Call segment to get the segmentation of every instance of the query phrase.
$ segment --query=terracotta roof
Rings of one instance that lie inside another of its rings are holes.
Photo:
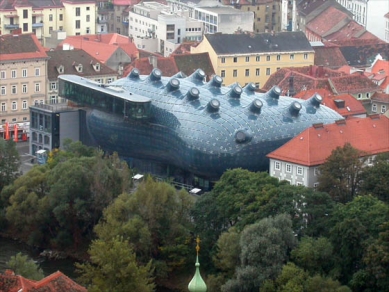
[[[58,76],[62,74],[74,74],[80,76],[88,77],[97,76],[105,76],[110,75],[114,76],[118,74],[106,65],[102,64],[95,58],[84,51],[85,50],[78,49],[74,50],[66,50],[48,51],[47,53],[50,58],[48,62],[47,74],[49,80],[57,80]],[[78,72],[75,67],[82,63],[82,72]],[[98,63],[100,64],[100,70],[96,71],[93,66]],[[59,73],[58,68],[61,66],[63,66],[64,71],[61,73]]]
[[[353,39],[357,39],[376,40],[376,39],[380,40],[378,37],[367,31],[364,27],[353,20],[349,21],[346,26],[344,26],[335,32],[328,34],[325,36],[327,40],[332,41],[342,40]]]
[[[193,41],[191,42],[184,42],[179,45],[172,53],[173,54],[190,54],[191,52],[191,47],[195,47],[200,43],[198,42]]]
[[[297,93],[294,97],[299,98],[306,100],[312,97],[316,93],[320,95],[323,99],[322,104],[334,110],[344,117],[346,118],[357,115],[361,115],[366,114],[366,110],[360,101],[359,101],[352,96],[348,94],[334,95],[331,91],[324,89],[312,89],[314,90],[302,91]]]
[[[373,92],[377,91],[379,88],[378,86],[362,73],[355,73],[348,76],[342,76],[330,78],[331,82],[334,86],[335,90],[338,94],[345,93],[349,93],[354,94],[358,93]]]
[[[87,292],[87,289],[81,286],[76,283],[59,271],[52,274],[39,281],[35,281],[27,279],[19,275],[16,275],[8,270],[4,274],[0,274],[0,291],[9,292],[16,292],[20,291],[27,292]]]
[[[389,88],[389,61],[383,60],[377,60],[373,65],[372,69],[371,70],[374,75],[373,80],[380,80],[384,79],[382,83],[379,85],[382,91],[388,90],[386,89]]]
[[[328,46],[337,46],[341,47],[348,46],[359,46],[372,45],[383,44],[387,43],[378,38],[374,39],[367,39],[349,38],[351,39],[335,40],[331,40],[331,42],[326,42],[325,45]]]
[[[384,93],[380,93],[376,92],[371,98],[372,101],[375,101],[383,103],[389,103],[389,94]]]
[[[233,1],[229,0],[221,0],[220,2],[224,5],[236,5],[234,4],[242,5],[246,5],[257,6],[266,4],[271,3],[274,1],[272,0],[257,0],[253,2],[254,1],[248,0]]]
[[[141,75],[149,75],[152,71],[154,68],[152,64],[153,60],[152,59],[153,57],[156,62],[156,67],[161,70],[163,75],[166,76],[172,76],[177,73],[179,72],[179,71],[176,65],[173,57],[160,57],[152,56],[148,58],[143,58],[135,60],[132,64],[125,68],[124,75],[128,75],[131,71],[133,68],[137,68],[139,70]]]
[[[320,10],[321,5],[322,6],[325,6],[324,9],[327,8],[330,1],[325,1],[307,0],[303,0],[302,2],[301,0],[297,6],[298,11],[300,15],[306,16],[310,14],[315,11]],[[328,4],[326,5],[323,4]]]
[[[289,80],[292,75],[293,79],[294,88],[296,92],[309,90],[312,89],[324,89],[331,90],[330,84],[328,82],[328,78],[331,77],[331,78],[346,75],[343,73],[320,66],[306,66],[304,67],[297,67],[283,68],[274,73],[270,76],[268,80],[265,84],[262,89],[267,90],[271,89],[274,85],[278,85],[282,90],[284,95],[288,93],[289,87]]]
[[[346,143],[350,143],[353,147],[372,155],[382,153],[389,152],[389,119],[382,115],[373,115],[375,116],[359,119],[357,118],[338,123],[310,127],[282,146],[268,155],[269,158],[285,161],[307,166],[314,166],[323,164],[330,155],[332,151],[337,147],[343,147]]]
[[[342,27],[347,26],[351,19],[348,14],[334,7],[330,6],[306,25],[306,29],[308,29],[317,35],[323,37],[323,38],[330,34],[335,32],[342,28]]]
[[[22,34],[18,35],[0,35],[0,61],[8,61],[32,59],[36,59],[47,58],[46,52],[34,34]]]
[[[208,78],[209,79],[213,74],[214,76],[215,72],[211,61],[208,53],[201,53],[197,54],[175,55],[173,55],[176,64],[179,71],[181,71],[187,75],[191,75],[193,72],[199,68],[203,70]]]
[[[346,60],[338,47],[314,47],[315,53],[314,60],[314,64],[317,66],[325,66],[329,68],[338,68],[344,65],[348,64]]]
[[[60,43],[59,47],[63,47],[64,44],[68,44],[78,49],[82,49],[100,61],[98,62],[104,63],[119,49],[123,50],[126,54],[132,58],[136,58],[139,57],[139,51],[129,38],[115,33],[116,34],[101,34],[95,35],[73,36],[68,37]]]

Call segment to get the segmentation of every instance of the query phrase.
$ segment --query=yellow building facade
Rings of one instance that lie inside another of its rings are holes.
[[[203,41],[196,47],[191,48],[191,53],[197,53],[208,52],[215,72],[223,78],[223,84],[228,85],[237,82],[242,86],[253,81],[258,89],[263,86],[271,75],[279,69],[285,67],[300,67],[314,65],[314,51],[310,45],[305,35],[301,32],[282,32],[274,34],[265,33],[261,34],[237,34],[225,35],[221,34],[205,35]]]

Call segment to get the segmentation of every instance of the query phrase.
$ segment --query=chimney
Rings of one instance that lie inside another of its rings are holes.
[[[154,67],[152,68],[157,68],[157,57],[155,56],[149,56],[148,59],[149,59],[149,63]]]
[[[293,96],[292,97],[296,94],[294,87],[294,76],[290,76],[289,79],[289,96]]]

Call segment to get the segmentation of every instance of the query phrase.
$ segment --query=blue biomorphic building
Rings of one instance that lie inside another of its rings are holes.
[[[162,77],[160,69],[154,69],[149,76],[141,76],[136,68],[128,76],[107,85],[97,83],[75,75],[61,75],[59,83],[59,95],[82,107],[87,108],[85,119],[85,131],[90,137],[91,144],[110,152],[116,151],[134,167],[144,171],[173,177],[180,182],[207,188],[210,182],[219,178],[225,170],[239,167],[254,171],[264,171],[268,169],[267,154],[276,149],[305,129],[316,123],[328,124],[342,118],[339,114],[321,104],[322,98],[317,94],[305,101],[280,95],[281,91],[278,87],[273,87],[268,93],[255,93],[255,85],[251,83],[242,88],[238,83],[222,87],[222,77],[216,76],[206,83],[204,73],[200,68],[189,76],[179,73],[172,77]]]

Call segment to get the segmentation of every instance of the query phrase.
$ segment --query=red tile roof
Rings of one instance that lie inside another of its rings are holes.
[[[341,28],[347,25],[351,20],[349,16],[344,12],[336,8],[331,6],[324,11],[307,24],[305,27],[317,35],[324,37],[332,33],[337,31]]]
[[[270,158],[289,162],[307,166],[314,166],[323,164],[330,155],[332,151],[337,147],[343,147],[346,143],[350,143],[353,147],[365,152],[369,155],[373,155],[381,153],[389,152],[389,119],[382,115],[377,115],[370,117],[361,119],[357,118],[338,123],[317,126],[308,128],[300,134],[273,152],[266,156]]]
[[[27,292],[87,292],[87,289],[81,286],[76,283],[59,271],[52,274],[39,281],[35,281],[27,279],[19,275],[15,275],[15,274],[8,270],[4,274],[0,274],[0,291],[9,292],[16,292],[20,291]]]
[[[31,59],[41,59],[43,58],[47,59],[48,57],[45,50],[40,43],[37,38],[34,34],[23,34],[19,35],[0,35],[0,61],[11,61]]]
[[[348,94],[334,95],[331,91],[324,89],[312,89],[314,90],[302,91],[298,93],[293,97],[300,98],[306,100],[313,96],[316,93],[322,96],[323,100],[322,104],[334,110],[344,117],[347,118],[353,116],[366,114],[366,110],[360,101],[359,101],[352,96]],[[343,101],[344,103],[342,107],[339,107],[337,101]]]
[[[172,76],[177,73],[179,72],[179,71],[176,65],[173,57],[159,57],[151,56],[148,58],[143,58],[135,60],[132,64],[125,68],[125,71],[123,75],[127,76],[131,71],[133,68],[137,68],[140,72],[141,75],[149,75],[152,71],[154,68],[152,64],[152,59],[153,57],[156,62],[156,67],[161,70],[163,75],[166,76]]]
[[[173,54],[177,54],[175,55],[182,54],[190,54],[191,52],[191,47],[195,47],[200,43],[198,42],[193,41],[191,42],[185,42],[180,44],[172,53]]]
[[[62,47],[66,44],[78,49],[82,49],[97,59],[102,63],[106,63],[109,58],[118,50],[118,48],[122,49],[126,54],[132,58],[139,58],[139,52],[134,43],[127,37],[115,33],[113,34],[100,34],[94,35],[72,36],[68,37],[63,41],[61,42],[59,46]]]
[[[371,98],[372,101],[375,101],[385,103],[389,103],[389,94],[383,93],[378,93],[378,92],[374,94]]]
[[[365,39],[351,38],[349,39],[337,40],[333,40],[327,44],[326,42],[326,45],[335,45],[343,47],[344,46],[362,46],[369,45],[384,44],[386,43],[382,40],[378,38],[376,39]]]
[[[335,69],[348,64],[346,60],[338,47],[332,46],[334,47],[314,47],[315,53],[314,60],[314,64],[317,66],[324,66],[330,68]]]
[[[331,82],[334,87],[334,92],[337,92],[338,94],[345,93],[355,94],[358,93],[375,92],[380,89],[378,86],[362,73],[355,73],[348,76],[342,76],[330,78]]]

